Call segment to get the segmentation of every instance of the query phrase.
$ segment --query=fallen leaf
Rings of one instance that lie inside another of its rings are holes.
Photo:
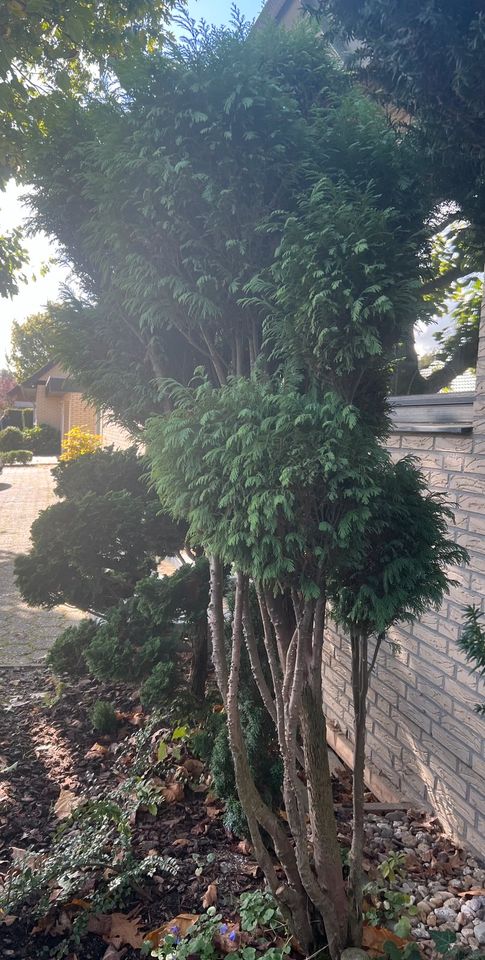
[[[88,918],[87,931],[96,935],[104,937],[109,933],[111,926],[111,919],[110,915],[101,914],[97,915],[90,915]]]
[[[102,957],[102,960],[121,960],[121,955],[118,950],[113,947],[113,945],[109,945]]]
[[[387,941],[391,941],[397,946],[401,948],[405,947],[407,941],[399,937],[393,932],[386,928],[364,925],[363,931],[362,944],[363,948],[371,951],[372,955],[379,957],[385,955],[384,945]]]
[[[210,819],[214,819],[220,816],[223,811],[218,807],[211,805],[207,805],[206,808],[206,812],[208,816]]]
[[[205,765],[200,761],[196,759],[191,758],[187,758],[183,763],[183,767],[189,776],[197,778],[203,773],[205,769]]]
[[[184,801],[184,785],[179,782],[174,782],[165,785],[162,790],[162,794],[167,803],[176,803]]]
[[[109,751],[107,747],[97,742],[96,741],[86,753],[85,756],[86,759],[90,759],[101,758],[107,755]]]
[[[131,919],[126,915],[122,913],[113,913],[110,918],[111,922],[109,933],[105,937],[106,941],[118,948],[126,944],[135,949],[139,949],[142,945],[144,937],[139,931],[139,927],[141,922],[140,918],[135,918]]]
[[[244,875],[249,876],[255,878],[257,877],[260,869],[258,863],[246,863],[241,865],[239,869]]]
[[[456,896],[463,898],[467,897],[484,896],[485,894],[485,888],[477,887],[468,890],[456,893]]]
[[[216,904],[217,900],[217,883],[210,883],[202,899],[202,907],[206,910],[210,907]]]
[[[191,841],[185,838],[179,838],[174,841],[173,842],[171,846],[176,848],[180,848],[189,846],[191,843]]]
[[[248,856],[253,852],[253,848],[251,844],[248,840],[244,839],[238,843],[236,848],[237,852],[243,855]]]
[[[173,918],[161,926],[151,931],[145,935],[145,940],[150,941],[154,948],[157,948],[168,934],[175,932],[178,937],[183,938],[186,934],[190,927],[194,925],[199,918],[199,915],[182,913]]]
[[[15,866],[20,865],[25,868],[34,869],[38,868],[43,862],[45,858],[43,854],[35,853],[26,849],[15,847],[11,847],[11,854],[12,862]]]
[[[17,916],[13,915],[6,914],[4,915],[3,915],[0,921],[3,925],[9,926],[13,924],[18,918]]]
[[[59,796],[54,806],[54,812],[58,819],[64,819],[70,816],[73,811],[80,805],[81,801],[72,791],[61,789]]]

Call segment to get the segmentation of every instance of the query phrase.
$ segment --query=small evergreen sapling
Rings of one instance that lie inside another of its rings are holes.
[[[468,663],[472,664],[472,670],[479,673],[482,679],[485,675],[485,628],[483,624],[484,614],[475,604],[465,607],[464,616],[465,623],[458,641],[458,646],[465,654]],[[485,716],[485,703],[482,702],[475,705],[475,711],[481,715]]]

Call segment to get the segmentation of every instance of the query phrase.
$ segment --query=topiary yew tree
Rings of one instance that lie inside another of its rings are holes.
[[[350,938],[358,942],[360,921],[359,765],[356,770],[356,826],[350,902],[343,879],[327,759],[321,673],[325,621],[330,600],[356,638],[355,670],[368,670],[365,644],[395,620],[439,599],[446,583],[442,567],[463,555],[444,535],[445,510],[428,497],[417,474],[414,489],[390,463],[380,444],[388,428],[386,402],[391,356],[411,319],[424,311],[419,281],[430,257],[433,205],[412,140],[400,138],[336,65],[310,28],[248,32],[238,23],[234,30],[204,31],[160,57],[136,63],[111,99],[84,104],[49,117],[43,142],[31,145],[31,172],[39,225],[57,236],[82,280],[82,291],[58,315],[64,334],[63,358],[102,406],[112,400],[133,421],[164,410],[148,427],[149,452],[162,507],[189,524],[190,542],[205,549],[211,566],[211,633],[219,686],[224,700],[237,787],[261,869],[306,952],[327,942],[333,960]],[[239,676],[243,641],[264,706],[276,723],[288,828],[265,803],[253,779],[240,719]],[[224,564],[233,567],[235,600],[228,656],[224,596]],[[249,606],[250,584],[258,593],[260,637],[256,637]],[[384,520],[393,534],[396,554],[374,554],[376,542],[388,542]],[[416,564],[416,576],[401,584],[398,559]],[[401,539],[401,523],[417,532],[413,540]],[[391,494],[397,504],[394,514],[383,508]],[[283,877],[274,869],[273,849],[283,869]]]

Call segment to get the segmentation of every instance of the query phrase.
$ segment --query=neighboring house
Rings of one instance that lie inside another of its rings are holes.
[[[113,445],[121,449],[128,447],[133,443],[133,439],[125,429],[112,421],[111,417],[105,413],[101,414],[96,408],[85,399],[79,386],[65,371],[59,363],[51,362],[42,367],[33,375],[9,391],[8,395],[14,407],[32,407],[34,412],[34,424],[46,423],[59,431],[62,439],[71,428],[80,427],[90,432],[100,434],[103,438],[104,445]]]

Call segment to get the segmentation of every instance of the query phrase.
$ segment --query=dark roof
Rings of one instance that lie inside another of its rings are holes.
[[[21,387],[35,389],[38,383],[42,381],[51,369],[56,365],[57,361],[55,360],[51,360],[40,368],[32,375],[24,381],[17,385]]]

